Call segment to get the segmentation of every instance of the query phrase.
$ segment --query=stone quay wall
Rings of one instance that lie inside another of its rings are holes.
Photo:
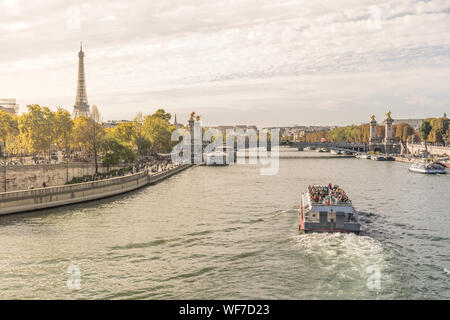
[[[427,145],[428,152],[432,154],[433,155],[442,156],[446,156],[444,155],[450,156],[450,147],[438,146]],[[408,145],[407,145],[409,153],[414,154],[421,153],[419,152],[425,151],[425,146],[421,144],[412,144],[408,143]]]
[[[155,184],[191,166],[189,163],[168,171],[154,174],[149,174],[146,172],[142,172],[125,176],[90,182],[29,190],[0,193],[0,215],[30,211],[77,203],[104,198],[128,192],[150,184]]]
[[[45,182],[48,187],[65,185],[64,184],[70,181],[75,177],[82,177],[86,175],[94,175],[95,171],[95,165],[91,163],[63,163],[59,164],[28,165],[12,166],[0,166],[0,192],[5,192],[5,170],[6,172],[6,192],[12,191],[27,190],[31,186],[38,189]],[[98,169],[99,173],[107,173],[107,167],[99,163]],[[118,169],[122,167],[118,166],[116,167],[111,167],[110,170]]]

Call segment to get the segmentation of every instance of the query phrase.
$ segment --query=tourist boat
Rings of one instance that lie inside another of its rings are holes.
[[[362,231],[361,225],[359,221],[358,213],[354,208],[350,200],[344,202],[338,200],[330,193],[338,192],[348,198],[345,194],[342,189],[330,189],[329,186],[319,185],[308,186],[307,192],[302,195],[300,206],[300,231],[305,232],[349,232],[358,233]],[[326,195],[320,200],[315,199],[314,190],[322,190]]]
[[[446,174],[446,169],[441,166],[442,165],[434,164],[430,164],[423,162],[417,162],[412,165],[409,169],[411,172],[427,174]]]
[[[205,162],[207,166],[223,166],[228,165],[231,163],[233,149],[227,146],[218,146],[220,147],[216,147],[213,151],[208,153],[204,155]]]
[[[343,153],[339,150],[330,150],[330,153],[334,155],[340,155]]]

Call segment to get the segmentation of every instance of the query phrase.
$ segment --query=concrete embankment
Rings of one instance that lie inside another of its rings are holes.
[[[29,190],[0,193],[0,215],[36,210],[77,203],[104,198],[128,192],[150,184],[155,184],[191,166],[187,164],[168,171],[156,174],[150,174],[142,172],[122,177],[118,177],[104,180],[53,187]]]
[[[25,190],[32,186],[35,188],[41,187],[44,182],[49,187],[60,186],[65,184],[70,181],[75,177],[91,176],[95,174],[96,171],[94,163],[75,163],[46,164],[36,165],[27,165],[5,166],[0,166],[0,192],[4,192]],[[110,170],[116,170],[121,168],[124,166],[115,166],[108,168],[106,165],[98,164],[98,173],[106,173]]]

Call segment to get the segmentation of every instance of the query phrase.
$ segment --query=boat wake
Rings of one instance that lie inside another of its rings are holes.
[[[367,291],[370,286],[368,283],[375,272],[379,273],[384,289],[388,284],[393,282],[390,275],[392,267],[390,264],[390,259],[379,241],[367,236],[361,236],[351,233],[347,234],[341,233],[311,233],[294,236],[295,246],[299,248],[305,260],[311,269],[319,269],[328,273],[329,277],[324,283],[337,289],[350,285],[356,290]]]
[[[307,254],[312,254],[324,257],[334,257],[365,260],[369,262],[378,260],[379,256],[383,254],[383,248],[379,242],[367,236],[361,236],[351,233],[312,233],[295,236],[298,246]]]

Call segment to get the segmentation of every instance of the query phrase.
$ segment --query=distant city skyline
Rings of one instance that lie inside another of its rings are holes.
[[[381,122],[389,108],[396,119],[438,117],[450,110],[450,54],[450,3],[446,1],[384,1],[374,6],[372,1],[330,1],[325,3],[265,0],[257,1],[195,1],[188,5],[176,0],[154,3],[143,1],[97,1],[93,3],[78,2],[5,0],[0,3],[1,47],[9,49],[0,51],[0,97],[16,98],[22,113],[28,104],[38,104],[55,109],[58,105],[72,111],[77,84],[78,55],[81,40],[85,54],[86,81],[90,104],[98,106],[104,120],[132,119],[138,112],[150,114],[160,107],[177,116],[178,122],[185,123],[191,110],[201,115],[206,126],[246,124],[260,127],[304,125],[339,125],[366,123],[372,113]]]

